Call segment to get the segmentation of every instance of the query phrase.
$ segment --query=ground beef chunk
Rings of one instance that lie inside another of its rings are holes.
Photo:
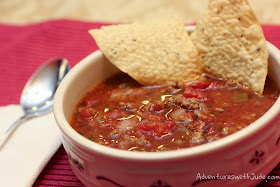
[[[176,104],[185,109],[190,110],[197,110],[195,109],[203,110],[207,107],[206,106],[205,104],[200,102],[195,98],[185,98],[182,94],[181,96],[181,93],[179,97],[176,97]]]

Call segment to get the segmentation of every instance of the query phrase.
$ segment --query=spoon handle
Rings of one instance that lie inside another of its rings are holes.
[[[0,151],[5,144],[9,138],[19,125],[31,118],[33,117],[33,115],[25,114],[12,124],[8,129],[8,130],[0,135]]]

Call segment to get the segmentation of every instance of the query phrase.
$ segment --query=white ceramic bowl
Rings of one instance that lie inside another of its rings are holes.
[[[119,70],[109,62],[100,51],[96,51],[77,64],[67,75],[61,83],[55,95],[54,108],[54,112],[56,120],[62,132],[63,138],[63,145],[68,155],[71,166],[76,175],[86,186],[124,187],[130,187],[169,186],[175,187],[194,186],[248,186],[255,185],[263,179],[263,175],[267,176],[272,169],[279,163],[280,159],[280,100],[278,99],[268,112],[251,125],[233,134],[219,140],[199,146],[173,151],[157,152],[131,152],[107,147],[100,145],[85,138],[72,129],[69,123],[73,109],[83,95],[95,85],[112,75]],[[280,51],[269,42],[267,43],[270,55],[269,66],[269,73],[280,86]],[[192,31],[194,27],[187,27],[187,31]],[[208,180],[204,179],[208,176]]]

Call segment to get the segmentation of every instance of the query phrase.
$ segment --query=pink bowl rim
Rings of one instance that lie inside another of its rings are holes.
[[[97,50],[85,58],[73,67],[63,80],[59,86],[56,93],[54,101],[54,115],[58,125],[62,132],[64,136],[70,139],[80,146],[97,154],[117,159],[136,161],[154,161],[170,160],[183,159],[190,159],[216,152],[226,150],[241,143],[247,139],[262,131],[280,112],[280,99],[279,97],[272,107],[262,116],[256,121],[250,125],[243,129],[230,135],[218,140],[201,145],[183,149],[169,151],[153,152],[134,152],[107,147],[91,141],[85,138],[76,132],[70,125],[63,114],[63,99],[65,91],[77,74],[84,69],[98,57],[102,55],[101,51]],[[277,62],[280,68],[280,52],[278,48],[277,48],[269,42],[267,42],[268,49],[270,54]],[[190,32],[194,30],[195,26],[187,26],[186,30]]]

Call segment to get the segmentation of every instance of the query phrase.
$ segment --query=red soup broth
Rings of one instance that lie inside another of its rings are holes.
[[[103,82],[95,87],[82,98],[74,110],[70,123],[73,128],[83,136],[95,142],[109,147],[133,151],[160,151],[181,149],[199,145],[216,140],[229,135],[240,130],[249,125],[265,113],[273,104],[279,96],[279,91],[275,83],[271,80],[267,78],[264,91],[262,96],[255,93],[231,80],[223,80],[207,75],[200,77],[199,81],[191,82],[180,81],[165,85],[147,86],[141,86],[134,80],[124,73],[120,73]]]

